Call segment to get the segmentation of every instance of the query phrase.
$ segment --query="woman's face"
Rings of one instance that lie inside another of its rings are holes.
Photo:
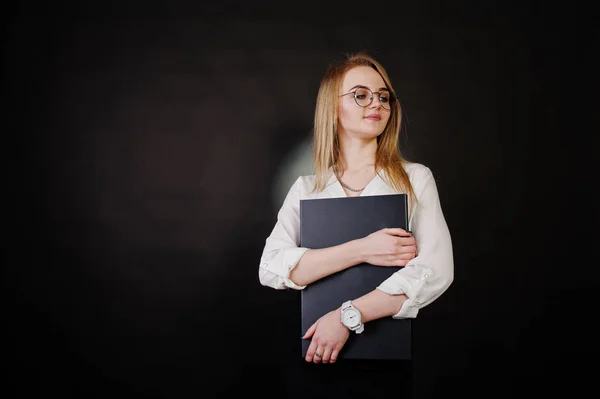
[[[338,93],[342,95],[338,112],[338,134],[350,138],[356,138],[365,140],[369,140],[375,138],[381,134],[386,126],[390,116],[391,111],[384,108],[384,105],[389,108],[391,103],[385,104],[385,99],[390,97],[383,79],[372,67],[360,66],[350,69],[345,75],[342,86],[342,92]],[[361,107],[356,103],[353,92],[360,89],[359,94],[366,94],[357,99],[366,107]],[[372,94],[363,88],[369,89],[373,93],[379,92],[381,94],[373,94],[372,102],[367,105]]]

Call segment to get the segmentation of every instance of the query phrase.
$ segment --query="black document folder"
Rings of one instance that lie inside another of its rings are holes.
[[[302,247],[317,249],[338,245],[348,241],[364,237],[380,229],[400,227],[408,231],[408,207],[406,194],[300,200],[300,242]],[[384,267],[361,263],[308,285],[301,292],[301,323],[303,335],[316,320],[328,312],[341,306],[343,302],[357,298],[371,291],[401,267]],[[411,320],[386,317],[367,322],[364,331],[360,334],[352,333],[337,358],[356,359],[379,359],[400,360],[411,359]],[[306,353],[311,339],[302,339],[302,358]]]

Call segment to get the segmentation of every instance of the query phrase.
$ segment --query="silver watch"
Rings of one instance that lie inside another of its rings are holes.
[[[358,309],[353,306],[350,299],[342,304],[341,311],[341,322],[348,328],[352,331],[355,331],[358,335],[364,331],[364,325],[361,321],[361,315]]]

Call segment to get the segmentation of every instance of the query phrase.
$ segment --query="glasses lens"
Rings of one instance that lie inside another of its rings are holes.
[[[386,92],[381,92],[383,93],[379,94],[379,102],[381,103],[382,107],[388,110],[390,109],[391,102],[390,93]]]
[[[355,93],[355,99],[358,105],[362,107],[364,107],[368,106],[371,102],[371,98],[372,94],[369,90],[362,88],[358,88]]]

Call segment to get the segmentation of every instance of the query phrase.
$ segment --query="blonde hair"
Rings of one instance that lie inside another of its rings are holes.
[[[322,191],[326,186],[328,178],[328,172],[331,167],[341,170],[340,150],[337,132],[339,98],[339,94],[346,72],[355,67],[362,66],[370,67],[377,71],[384,81],[391,95],[392,101],[389,120],[384,130],[377,138],[377,148],[375,160],[375,170],[383,169],[389,178],[388,183],[399,192],[408,194],[409,198],[413,204],[416,204],[416,197],[408,175],[403,166],[407,161],[400,153],[399,142],[402,113],[400,104],[387,73],[383,66],[370,56],[361,52],[353,54],[347,54],[344,59],[337,60],[330,64],[321,81],[317,97],[314,120],[313,137],[313,156],[316,179],[314,191]]]

